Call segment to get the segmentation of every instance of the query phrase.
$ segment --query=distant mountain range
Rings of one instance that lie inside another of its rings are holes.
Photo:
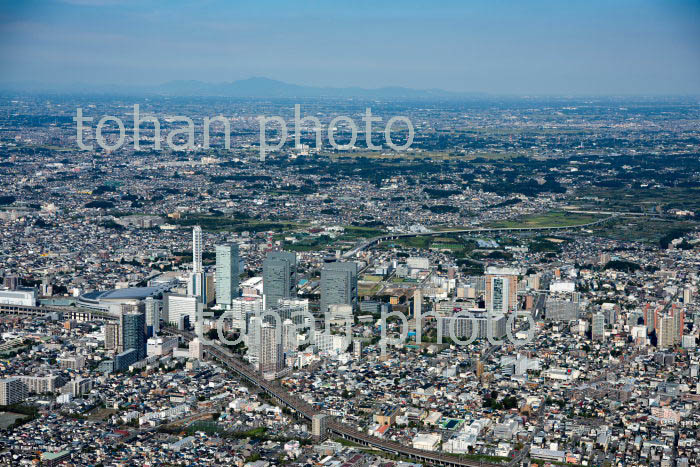
[[[91,85],[83,83],[77,83],[70,85],[53,85],[27,82],[19,83],[0,83],[0,90],[15,92],[48,92],[64,94],[149,94],[173,96],[207,96],[230,97],[285,98],[384,98],[390,99],[405,98],[450,98],[484,96],[480,93],[458,93],[435,89],[415,89],[400,87],[386,87],[371,89],[356,87],[318,87],[298,85],[261,77],[255,77],[231,82],[212,83],[190,80],[177,80],[153,86],[101,85]]]

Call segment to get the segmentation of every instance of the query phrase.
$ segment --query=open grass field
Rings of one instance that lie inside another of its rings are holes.
[[[381,283],[371,283],[366,285],[364,284],[358,284],[358,296],[373,296],[377,294],[381,288]]]
[[[510,220],[496,221],[485,226],[488,227],[503,228],[522,227],[549,227],[572,226],[580,225],[597,221],[608,216],[603,215],[582,214],[559,211],[553,211],[545,213],[532,215]]]
[[[27,415],[10,412],[0,412],[0,429],[4,430],[11,426],[15,421],[27,417]]]
[[[373,275],[362,275],[364,276],[360,276],[359,280],[361,281],[368,282],[373,282],[375,283],[383,281],[381,276]]]

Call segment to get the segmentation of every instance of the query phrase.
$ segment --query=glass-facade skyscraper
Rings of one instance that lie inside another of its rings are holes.
[[[321,288],[320,309],[321,313],[327,312],[330,305],[341,304],[351,305],[354,310],[357,300],[357,264],[353,262],[333,262],[325,265],[321,272]]]
[[[296,296],[296,288],[297,284],[296,275],[296,254],[292,252],[278,251],[269,253],[263,263],[263,294],[265,297],[265,309],[279,305],[279,299],[291,298]]]
[[[145,314],[138,312],[129,312],[123,314],[121,318],[122,322],[123,347],[124,351],[135,350],[137,361],[146,358],[146,345],[145,322]]]
[[[216,256],[216,303],[222,307],[230,309],[233,299],[238,296],[239,274],[239,252],[237,244],[227,244],[225,245],[219,245],[215,246]]]

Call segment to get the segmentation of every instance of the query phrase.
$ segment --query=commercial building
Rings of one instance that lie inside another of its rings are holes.
[[[162,305],[162,301],[155,299],[152,297],[147,297],[145,301],[145,307],[146,333],[148,337],[156,335],[160,332],[160,324]]]
[[[248,329],[248,323],[251,316],[256,316],[262,313],[263,309],[263,301],[262,297],[243,296],[233,299],[230,307],[231,311],[230,315],[232,320],[232,327],[239,329],[244,333],[247,333]]]
[[[579,303],[569,300],[565,300],[557,298],[548,298],[545,303],[545,316],[548,321],[576,321],[578,318]]]
[[[436,451],[441,440],[441,436],[436,433],[417,433],[413,439],[412,444],[413,448],[423,450],[430,451]]]
[[[263,263],[263,294],[265,298],[265,308],[279,305],[279,299],[292,298],[296,297],[296,288],[297,284],[296,275],[297,262],[295,252],[275,251],[269,253]]]
[[[0,290],[0,304],[24,306],[36,306],[37,300],[37,291],[33,288],[20,288],[13,290]]]
[[[333,262],[325,265],[321,271],[321,288],[320,309],[321,313],[326,313],[329,309],[329,305],[342,304],[351,305],[354,311],[357,301],[357,264],[353,262]]]
[[[157,337],[153,338],[149,338],[147,341],[147,357],[156,356],[162,356],[171,353],[174,349],[178,347],[178,337]]]
[[[168,282],[149,287],[133,287],[103,291],[96,291],[88,292],[80,296],[76,304],[78,307],[91,309],[118,314],[122,309],[123,305],[138,306],[149,297],[157,298],[172,287],[172,283]]]
[[[224,245],[216,245],[215,249],[216,253],[216,304],[226,309],[230,308],[233,300],[238,297],[239,269],[239,252],[237,244],[228,244]]]
[[[197,297],[193,296],[177,294],[166,294],[168,321],[174,325],[178,325],[181,321],[183,317],[186,317],[190,325],[194,324],[198,311],[203,307]]]

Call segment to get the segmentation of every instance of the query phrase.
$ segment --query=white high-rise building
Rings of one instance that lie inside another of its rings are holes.
[[[192,247],[193,259],[193,273],[197,274],[198,273],[203,273],[202,252],[203,245],[202,240],[202,231],[200,226],[195,226],[193,229],[193,243]]]
[[[203,344],[199,338],[195,337],[189,344],[189,358],[200,360],[204,359],[203,358]]]
[[[313,333],[313,343],[318,353],[335,353],[340,352],[343,347],[344,341],[344,335],[329,334],[322,332]]]
[[[262,297],[244,296],[232,300],[231,305],[231,309],[232,327],[239,329],[244,333],[247,333],[248,329],[247,324],[249,316],[253,315],[255,316],[261,314],[263,310],[263,301]]]
[[[202,306],[197,297],[182,295],[172,294],[167,296],[168,306],[168,319],[171,324],[178,325],[183,316],[187,316],[191,326],[195,324],[195,322],[198,310]]]
[[[359,340],[354,340],[353,343],[353,356],[356,360],[360,360],[362,357],[362,342]]]
[[[246,345],[248,349],[248,360],[256,369],[259,368],[260,351],[261,341],[260,343],[261,331],[261,327],[262,319],[256,316],[250,318],[246,336]]]
[[[309,299],[304,299],[289,298],[285,299],[279,299],[279,307],[286,308],[294,308],[295,311],[304,311],[309,312]]]
[[[291,351],[296,351],[298,346],[297,333],[296,327],[290,318],[284,321],[282,328],[282,341],[283,352],[287,353]]]
[[[415,319],[419,319],[422,315],[422,305],[423,299],[422,290],[419,288],[414,291],[413,300],[413,305],[414,315]]]

